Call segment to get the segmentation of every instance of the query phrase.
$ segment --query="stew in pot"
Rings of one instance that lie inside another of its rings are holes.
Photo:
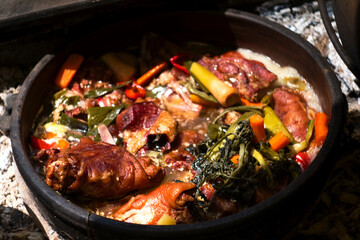
[[[196,54],[183,50],[166,41],[159,49],[154,49],[148,37],[138,52],[110,52],[98,57],[72,53],[64,63],[54,81],[54,91],[39,118],[30,140],[35,164],[49,186],[72,201],[100,215],[121,221],[142,224],[184,224],[215,219],[238,212],[265,200],[284,188],[308,167],[320,149],[327,135],[329,118],[322,111],[317,97],[311,87],[294,68],[279,65],[267,57],[246,49],[238,49],[217,54]]]

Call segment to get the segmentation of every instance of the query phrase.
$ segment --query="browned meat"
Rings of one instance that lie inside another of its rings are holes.
[[[305,140],[305,137],[309,120],[307,116],[307,112],[305,103],[301,99],[298,93],[294,90],[288,88],[282,87],[283,88],[276,89],[273,94],[274,107],[274,111],[284,123],[286,127],[295,139],[295,140],[299,142]]]
[[[228,125],[231,125],[238,120],[241,115],[239,112],[233,111],[231,111],[227,113],[226,114],[224,118],[224,123]]]
[[[77,107],[75,108],[74,108],[70,110],[66,110],[65,112],[68,116],[72,117],[76,117],[80,115],[84,115],[86,114],[85,110],[81,107]]]
[[[187,202],[195,200],[190,196],[183,192],[195,188],[196,184],[188,182],[169,182],[159,186],[158,188],[146,195],[141,194],[133,197],[114,214],[113,217],[118,220],[132,223],[156,225],[163,215],[167,215],[173,218],[178,223],[192,223],[192,218],[185,205]]]
[[[38,151],[34,157],[33,157],[35,161],[37,161],[41,163],[45,163],[49,158],[54,156],[55,154],[59,152],[59,150],[57,149],[43,149],[39,151]]]
[[[193,162],[196,158],[185,149],[180,149],[172,151],[165,156],[165,163],[168,164],[171,169],[182,170],[190,170],[192,166]]]
[[[96,198],[113,198],[120,197],[129,192],[138,189],[143,189],[157,184],[163,179],[164,175],[163,169],[151,162],[150,158],[136,158],[122,147],[94,141],[88,138],[82,138],[80,143],[75,147],[61,151],[49,159],[46,164],[46,183],[55,190],[66,193],[79,192],[84,195]]]
[[[204,185],[200,187],[200,189],[209,202],[211,199],[211,204],[209,210],[209,214],[213,216],[211,217],[218,218],[223,217],[237,212],[238,208],[236,203],[228,199],[223,198],[219,196],[216,193],[214,196],[215,190],[211,184],[207,183],[204,184]]]
[[[185,148],[191,145],[200,143],[204,138],[204,133],[201,133],[201,131],[189,130],[185,130],[178,135],[172,145],[172,150],[164,156],[165,162],[171,169],[180,170],[190,170],[194,160],[197,159],[189,152]]]
[[[144,102],[140,103],[135,103],[125,111],[118,115],[116,122],[120,132],[126,129],[132,131],[137,131],[142,129],[151,127],[157,119],[161,111],[154,103],[150,102]]]
[[[255,61],[248,60],[244,58],[240,53],[236,52],[229,52],[219,57],[211,58],[207,56],[203,57],[198,63],[202,65],[209,69],[216,76],[223,81],[227,81],[231,82],[233,86],[237,89],[241,98],[245,98],[251,101],[256,101],[256,98],[259,91],[269,86],[269,84],[277,79],[276,75],[270,72],[262,65]]]
[[[178,134],[175,141],[174,140],[173,149],[179,149],[188,147],[190,145],[197,144],[204,140],[204,136],[206,132],[206,129],[202,130],[185,130]]]
[[[126,145],[126,149],[130,152],[134,154],[148,143],[150,148],[159,143],[165,150],[170,148],[170,143],[175,139],[176,133],[177,123],[168,112],[161,109],[151,102],[134,103],[130,108],[118,115],[116,122],[118,129],[123,132],[123,139]]]
[[[163,98],[163,100],[166,110],[170,112],[180,123],[181,124],[184,122],[197,119],[200,115],[203,108],[203,106],[193,103],[188,97],[185,101],[180,95],[176,94],[173,94],[166,98]]]

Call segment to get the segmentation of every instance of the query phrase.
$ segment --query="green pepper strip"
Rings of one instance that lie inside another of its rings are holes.
[[[289,138],[291,143],[295,143],[295,141],[293,137],[284,124],[279,118],[271,107],[267,106],[263,108],[264,112],[264,122],[265,128],[269,131],[271,135],[274,135],[281,131]]]
[[[259,150],[262,155],[267,159],[275,161],[279,161],[280,159],[279,154],[272,149],[271,148],[269,145],[261,141]]]
[[[98,131],[98,127],[100,124],[104,124],[107,126],[113,121],[120,112],[122,108],[123,108],[127,105],[123,104],[117,106],[111,107],[97,107],[89,108],[88,111],[88,123],[89,129],[87,133],[87,136],[92,136],[94,137],[96,141],[100,141],[100,137]]]
[[[64,113],[61,113],[59,121],[59,123],[68,127],[71,129],[75,129],[79,130],[83,132],[86,132],[88,129],[87,123],[71,117]]]
[[[211,102],[218,104],[219,104],[219,103],[214,96],[206,94],[205,92],[199,90],[194,87],[189,83],[184,86],[188,89],[188,91],[191,93],[198,96],[203,99],[208,101]]]
[[[92,98],[97,98],[102,96],[117,89],[119,89],[131,83],[133,81],[127,81],[122,84],[109,88],[100,88],[88,91],[84,93],[84,97],[85,99]]]
[[[63,89],[57,92],[53,95],[54,97],[55,102],[57,100],[62,96],[66,94],[68,91],[68,89],[66,88]]]

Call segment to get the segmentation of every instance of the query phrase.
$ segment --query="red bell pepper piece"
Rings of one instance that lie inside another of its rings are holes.
[[[136,100],[137,98],[141,98],[145,97],[146,93],[146,91],[143,87],[136,83],[136,81],[133,81],[132,84],[125,89],[125,95],[129,98],[133,100]]]
[[[295,160],[300,166],[303,171],[310,165],[310,159],[309,155],[305,152],[300,152],[295,155]]]
[[[48,149],[57,148],[57,144],[55,143],[49,144],[43,140],[39,138],[32,136],[31,135],[31,139],[30,143],[33,148],[41,150],[42,149]]]
[[[184,60],[188,57],[186,54],[179,54],[177,55],[176,55],[171,58],[170,59],[171,64],[176,68],[188,74],[190,74],[189,72],[184,65],[181,64],[185,61]]]
[[[39,150],[46,149],[66,149],[70,147],[70,143],[66,140],[65,139],[61,139],[56,142],[53,142],[50,144],[43,140],[39,138],[32,136],[31,137],[30,143],[32,147]]]

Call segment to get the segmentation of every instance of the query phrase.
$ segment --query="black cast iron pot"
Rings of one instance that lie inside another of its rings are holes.
[[[337,27],[339,35],[338,37],[331,23],[330,18],[327,11],[326,0],[318,0],[321,14],[324,24],[330,39],[333,44],[339,55],[352,73],[359,79],[360,77],[360,0],[333,0],[331,1]]]
[[[339,83],[331,68],[315,48],[299,36],[279,25],[249,13],[227,9],[226,13],[193,11],[161,13],[133,18],[107,27],[87,36],[55,56],[47,55],[39,62],[26,79],[13,109],[11,136],[13,149],[17,166],[21,175],[43,210],[55,219],[54,228],[62,226],[61,232],[67,232],[68,237],[80,239],[86,236],[95,239],[217,239],[279,239],[291,230],[313,204],[325,183],[338,152],[339,138],[343,130],[346,103],[340,89]],[[42,178],[37,174],[29,157],[29,135],[35,119],[53,83],[56,73],[70,52],[75,52],[87,55],[96,55],[110,50],[114,51],[138,44],[144,31],[152,31],[177,42],[189,40],[208,43],[228,48],[235,49],[239,47],[251,49],[269,56],[282,65],[289,65],[295,68],[310,82],[319,98],[324,112],[331,117],[329,132],[323,147],[314,161],[303,174],[285,189],[262,203],[236,214],[217,220],[185,225],[167,226],[149,226],[124,223],[105,218],[90,212],[68,201],[47,186]],[[72,235],[73,230],[81,235]]]

